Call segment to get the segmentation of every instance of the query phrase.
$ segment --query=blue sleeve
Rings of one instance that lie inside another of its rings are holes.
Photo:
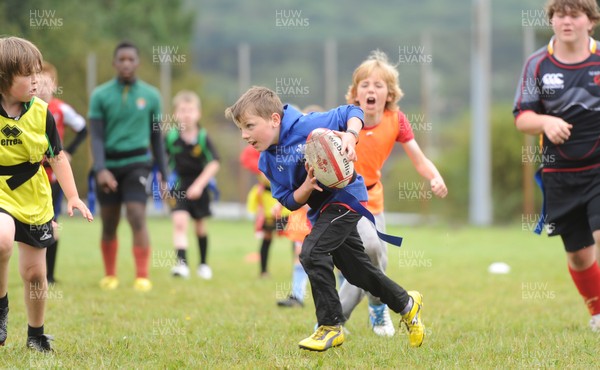
[[[274,174],[269,169],[267,154],[263,152],[260,156],[259,163],[259,169],[267,178],[270,182],[271,190],[272,197],[278,200],[283,206],[292,211],[300,208],[304,205],[296,202],[293,196],[295,189],[286,187],[279,183],[275,178]]]
[[[336,108],[336,110],[340,119],[340,126],[339,130],[346,131],[347,129],[347,123],[352,117],[356,117],[360,119],[364,126],[364,114],[361,108],[357,106],[353,105],[344,105]]]
[[[347,105],[348,112],[347,113],[347,118],[345,124],[345,129],[347,129],[347,122],[350,118],[355,117],[356,117],[360,119],[362,123],[362,127],[364,127],[364,113],[362,109],[358,106],[352,105]]]
[[[294,198],[294,193],[295,189],[288,189],[282,186],[276,182],[270,179],[271,183],[271,190],[272,196],[276,199],[286,208],[291,211],[297,210],[304,205],[297,203]]]

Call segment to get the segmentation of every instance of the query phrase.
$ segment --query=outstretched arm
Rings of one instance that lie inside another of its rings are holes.
[[[447,195],[448,191],[443,179],[436,167],[425,155],[419,146],[416,140],[412,139],[407,142],[402,144],[405,151],[411,160],[415,168],[420,175],[430,181],[430,185],[433,192],[437,197],[443,198]]]

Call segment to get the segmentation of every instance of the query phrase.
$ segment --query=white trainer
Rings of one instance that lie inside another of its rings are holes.
[[[388,306],[384,304],[380,305],[373,305],[369,304],[369,312],[370,322],[374,333],[379,336],[392,337],[395,333],[395,328],[390,315]]]
[[[172,267],[171,272],[172,276],[177,277],[181,277],[186,279],[189,278],[190,272],[189,268],[186,263],[180,262],[178,263]]]
[[[593,316],[592,316],[589,323],[590,327],[593,332],[600,332],[600,314],[598,314]]]
[[[206,264],[201,264],[198,266],[197,273],[198,277],[199,277],[206,280],[210,280],[212,277],[212,271],[210,267]]]

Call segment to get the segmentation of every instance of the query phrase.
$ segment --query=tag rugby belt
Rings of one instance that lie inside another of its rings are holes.
[[[27,181],[33,177],[37,172],[40,166],[41,162],[32,163],[30,162],[24,162],[19,164],[10,166],[0,166],[0,175],[5,176],[12,176],[6,181],[11,190],[14,190]]]

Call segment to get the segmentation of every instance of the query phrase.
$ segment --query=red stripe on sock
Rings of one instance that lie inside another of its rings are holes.
[[[115,238],[115,240],[101,241],[101,249],[104,263],[105,271],[105,276],[116,276],[116,259],[118,248],[118,242]]]
[[[133,253],[135,261],[136,269],[136,277],[141,278],[148,278],[148,274],[150,255],[150,247],[145,247],[133,246]]]
[[[591,315],[595,315],[600,313],[600,268],[596,261],[589,268],[583,271],[574,271],[569,265],[569,271],[574,282],[585,303],[586,304]]]

